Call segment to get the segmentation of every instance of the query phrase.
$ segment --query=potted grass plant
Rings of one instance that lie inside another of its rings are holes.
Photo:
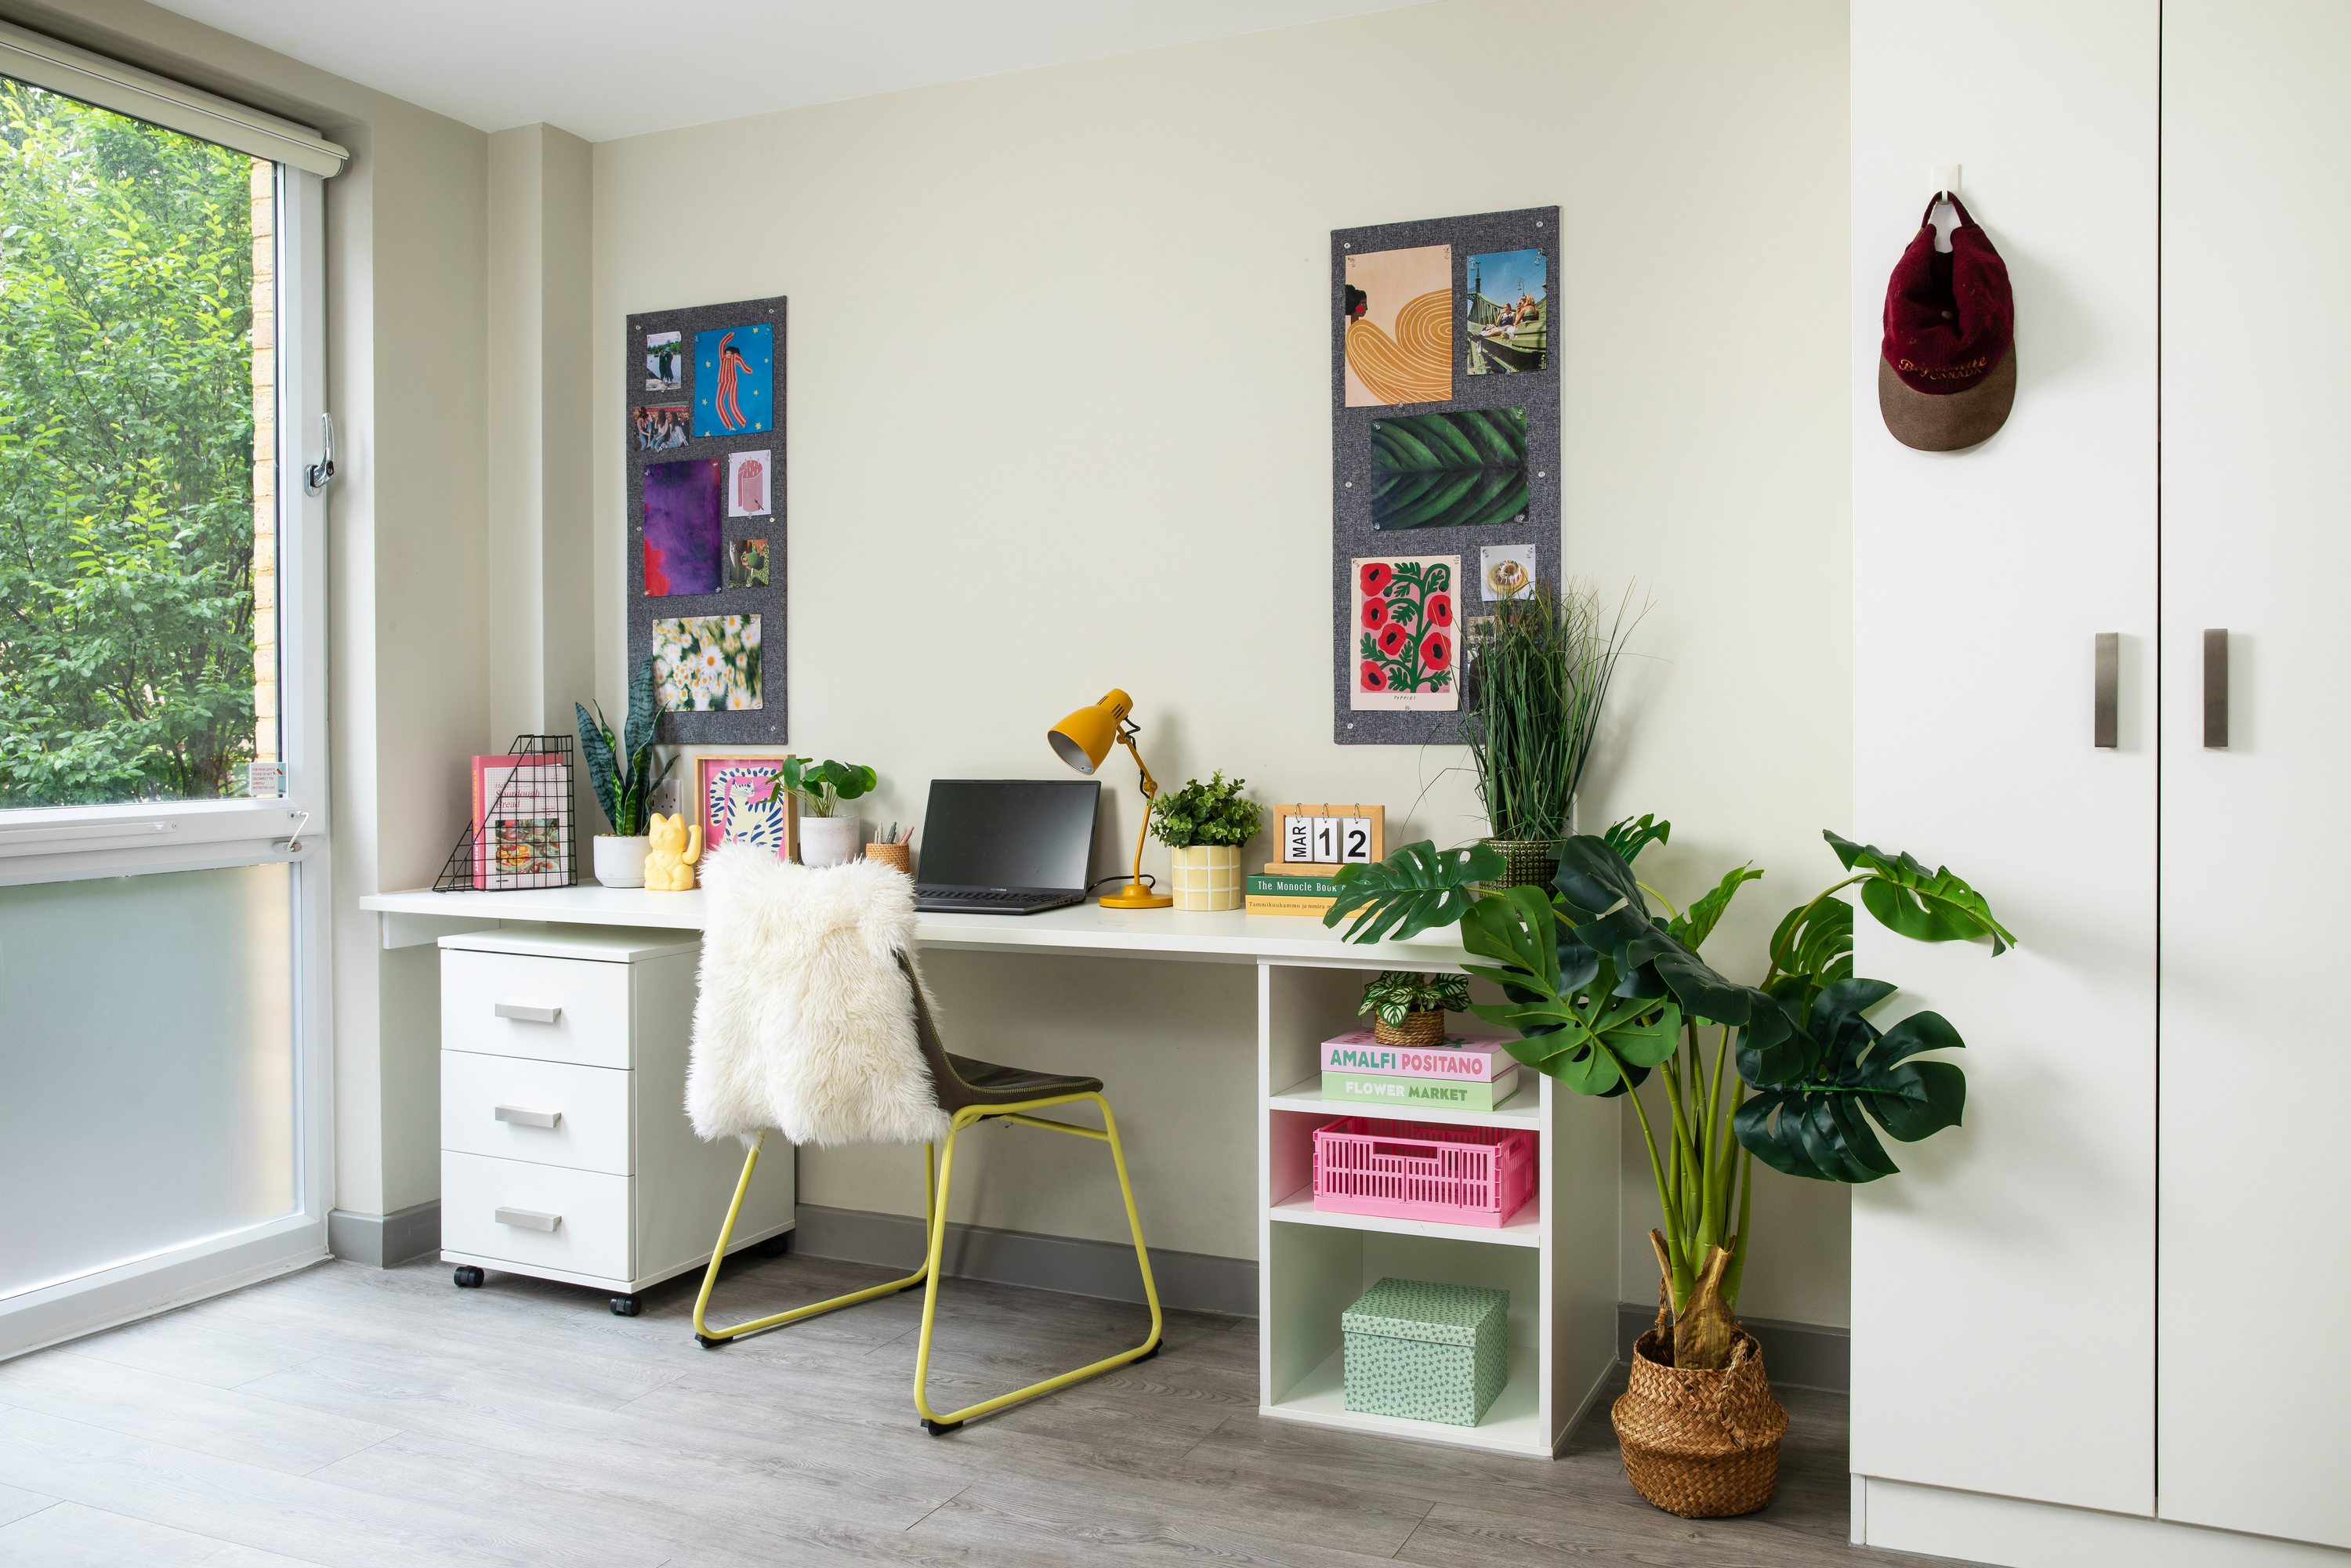
[[[598,883],[609,887],[642,887],[649,843],[647,830],[655,790],[676,763],[674,755],[655,772],[653,764],[655,734],[662,711],[654,694],[654,659],[648,657],[631,679],[623,737],[615,737],[598,706],[592,716],[588,706],[575,702],[578,731],[592,789],[612,831],[592,840],[593,868]]]
[[[1261,826],[1261,806],[1242,797],[1245,779],[1224,780],[1219,768],[1207,782],[1190,779],[1179,789],[1160,794],[1151,807],[1151,831],[1169,849],[1171,892],[1177,910],[1216,911],[1238,909],[1242,904],[1241,848]]]
[[[1506,1043],[1513,1057],[1583,1095],[1627,1097],[1639,1123],[1664,1223],[1650,1233],[1661,1276],[1659,1324],[1638,1342],[1630,1388],[1613,1410],[1629,1479],[1654,1505],[1694,1518],[1748,1512],[1770,1499],[1786,1415],[1771,1397],[1758,1343],[1734,1315],[1748,1252],[1755,1160],[1791,1176],[1856,1185],[1899,1174],[1880,1136],[1912,1142],[1960,1123],[1967,1084],[1957,1065],[1917,1058],[1964,1044],[1948,1019],[1923,1010],[1882,1028],[1868,1016],[1895,994],[1894,984],[1853,974],[1854,907],[1838,894],[1857,887],[1860,905],[1886,928],[1919,941],[1985,940],[1995,956],[2015,941],[1980,894],[1947,869],[1823,833],[1846,874],[1778,922],[1757,985],[1729,981],[1699,953],[1741,886],[1763,874],[1750,864],[1736,867],[1686,909],[1676,909],[1637,879],[1631,864],[1646,844],[1667,841],[1672,825],[1646,817],[1564,841],[1551,885],[1479,891],[1503,866],[1490,845],[1438,852],[1427,841],[1405,846],[1376,865],[1345,867],[1333,880],[1344,890],[1324,924],[1355,915],[1350,940],[1403,937],[1458,921],[1471,976],[1498,983],[1506,999],[1470,1010],[1520,1034]]]
[[[1494,613],[1472,622],[1465,674],[1463,734],[1490,830],[1485,841],[1500,857],[1500,885],[1548,883],[1557,864],[1560,843],[1573,831],[1574,799],[1590,756],[1616,664],[1641,614],[1630,615],[1630,591],[1609,620],[1590,587],[1572,582],[1560,591],[1531,582],[1495,605]]]
[[[846,764],[829,759],[815,763],[793,757],[784,762],[761,803],[771,802],[787,793],[795,800],[799,812],[799,849],[801,863],[814,867],[845,864],[858,858],[863,830],[862,819],[838,814],[841,803],[863,797],[878,785],[878,775],[871,766]]]

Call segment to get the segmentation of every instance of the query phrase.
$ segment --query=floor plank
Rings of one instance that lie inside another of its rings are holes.
[[[1779,1490],[1767,1509],[1740,1521],[1684,1521],[1650,1508],[1625,1483],[1604,1401],[1552,1464],[1269,1420],[1258,1408],[1256,1324],[1199,1312],[1167,1312],[1162,1354],[934,1438],[916,1422],[912,1396],[923,1296],[911,1291],[705,1351],[690,1333],[697,1278],[647,1291],[640,1317],[613,1317],[602,1294],[503,1274],[462,1291],[435,1262],[382,1271],[335,1262],[0,1366],[0,1563],[206,1563],[216,1568],[401,1568],[423,1563],[640,1568],[832,1568],[862,1563],[1046,1567],[1119,1562],[1322,1568],[1399,1561],[1442,1568],[1773,1568],[1902,1562],[1846,1545],[1845,1402],[1813,1390],[1783,1391],[1791,1419]],[[930,1373],[935,1408],[966,1404],[1139,1343],[1148,1314],[1140,1307],[956,1280],[941,1294]],[[715,1296],[714,1317],[754,1317],[890,1279],[882,1269],[791,1257],[731,1263]]]

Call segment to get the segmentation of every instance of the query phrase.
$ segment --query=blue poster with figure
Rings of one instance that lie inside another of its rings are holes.
[[[731,436],[769,432],[773,427],[773,327],[766,323],[695,333],[694,437]]]

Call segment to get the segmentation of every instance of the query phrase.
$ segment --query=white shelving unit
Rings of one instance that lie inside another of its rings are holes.
[[[1616,1103],[1583,1100],[1529,1072],[1513,1099],[1491,1112],[1392,1109],[1322,1100],[1318,1051],[1323,1040],[1361,1025],[1355,1012],[1364,982],[1384,963],[1270,956],[1259,961],[1260,1410],[1270,1417],[1548,1459],[1603,1390],[1614,1363]],[[1374,1283],[1390,1275],[1509,1290],[1509,1381],[1481,1422],[1468,1427],[1346,1411],[1343,1393],[1342,1312]],[[1538,1194],[1499,1228],[1318,1211],[1311,1197],[1312,1129],[1335,1117],[1352,1113],[1439,1124],[1513,1127],[1540,1134]]]

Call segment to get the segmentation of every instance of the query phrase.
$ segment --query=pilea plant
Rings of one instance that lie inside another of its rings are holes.
[[[820,819],[831,817],[841,801],[859,799],[878,786],[878,773],[869,766],[846,764],[828,759],[815,764],[795,757],[786,760],[759,803],[771,803],[785,792],[796,798],[804,815]]]
[[[631,679],[623,739],[615,737],[598,706],[592,718],[588,706],[575,702],[579,735],[592,789],[615,836],[625,838],[645,834],[653,789],[676,764],[674,755],[655,772],[653,767],[654,738],[662,711],[654,696],[654,659],[648,657]]]
[[[1859,1184],[1898,1172],[1876,1131],[1909,1143],[1961,1121],[1965,1075],[1950,1063],[1913,1059],[1964,1043],[1954,1028],[1936,1012],[1917,1012],[1883,1030],[1867,1018],[1896,988],[1853,975],[1853,907],[1835,894],[1858,885],[1863,907],[1890,930],[1924,942],[1987,938],[1995,956],[2015,941],[1980,894],[1950,872],[1823,832],[1848,875],[1789,913],[1775,928],[1761,984],[1741,986],[1719,975],[1698,953],[1741,886],[1763,874],[1750,864],[1736,867],[1687,909],[1655,915],[1631,862],[1648,843],[1667,841],[1671,824],[1646,818],[1566,841],[1553,883],[1483,894],[1472,885],[1500,874],[1502,857],[1487,846],[1439,852],[1427,841],[1405,846],[1378,865],[1344,867],[1333,880],[1343,891],[1325,925],[1354,915],[1350,940],[1403,937],[1458,920],[1471,975],[1499,985],[1506,1000],[1470,1008],[1479,1018],[1518,1030],[1510,1054],[1582,1095],[1632,1097],[1666,1223],[1651,1234],[1674,1311],[1676,1364],[1716,1368],[1727,1364],[1749,1234],[1754,1158],[1796,1177]],[[1638,1092],[1654,1071],[1666,1085],[1660,1117]]]
[[[1240,845],[1258,833],[1261,820],[1261,806],[1240,796],[1246,779],[1225,780],[1219,768],[1207,784],[1193,779],[1177,790],[1161,794],[1151,807],[1152,834],[1170,848]]]

